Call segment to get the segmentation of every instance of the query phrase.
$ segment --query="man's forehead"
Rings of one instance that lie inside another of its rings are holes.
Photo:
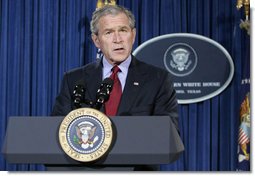
[[[99,25],[110,26],[115,26],[120,24],[127,25],[129,24],[129,20],[127,16],[123,13],[119,13],[121,14],[113,15],[109,14],[109,15],[104,16],[99,19]]]

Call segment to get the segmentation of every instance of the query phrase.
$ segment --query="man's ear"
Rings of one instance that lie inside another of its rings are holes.
[[[100,44],[98,36],[94,34],[91,35],[91,36],[94,43],[97,48],[100,48]]]
[[[135,28],[133,29],[132,30],[133,40],[133,44],[134,44],[136,37],[136,28]]]

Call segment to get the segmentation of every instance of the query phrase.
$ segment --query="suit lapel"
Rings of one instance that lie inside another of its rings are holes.
[[[145,79],[146,71],[144,70],[139,69],[139,61],[137,60],[133,57],[130,65],[129,69],[125,86],[122,96],[118,111],[117,115],[125,115],[122,113],[127,112],[128,112],[132,105],[134,100],[136,99],[137,95],[141,88]]]
[[[124,115],[123,112],[128,112],[141,89],[141,87],[144,83],[146,76],[146,70],[141,69],[140,67],[140,63],[137,59],[133,57],[130,66],[128,73],[124,90],[122,96],[117,115]],[[88,69],[85,69],[84,73],[85,77],[86,93],[88,95],[88,99],[93,101],[93,103],[96,99],[96,93],[102,81],[102,66],[101,61],[98,61],[97,63]]]
[[[86,84],[88,95],[90,100],[95,101],[96,99],[96,93],[98,89],[99,88],[102,81],[102,68],[101,63],[99,60],[94,66],[89,69],[85,71]]]

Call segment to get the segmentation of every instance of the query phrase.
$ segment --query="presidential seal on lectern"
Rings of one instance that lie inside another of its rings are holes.
[[[110,119],[103,113],[95,109],[91,108],[79,108],[72,111],[65,117],[60,125],[59,130],[59,141],[61,146],[63,150],[67,155],[75,160],[83,162],[89,162],[94,161],[100,158],[106,154],[108,150],[111,145],[113,134],[112,125]]]

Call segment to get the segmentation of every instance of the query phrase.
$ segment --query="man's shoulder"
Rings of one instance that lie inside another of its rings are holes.
[[[148,71],[152,73],[156,73],[167,74],[168,72],[167,70],[157,66],[150,64],[140,60],[136,59],[137,65],[142,69]]]
[[[86,64],[86,65],[75,68],[72,69],[66,72],[67,75],[77,75],[84,74],[84,73],[94,69],[98,66],[98,62],[93,62]]]

